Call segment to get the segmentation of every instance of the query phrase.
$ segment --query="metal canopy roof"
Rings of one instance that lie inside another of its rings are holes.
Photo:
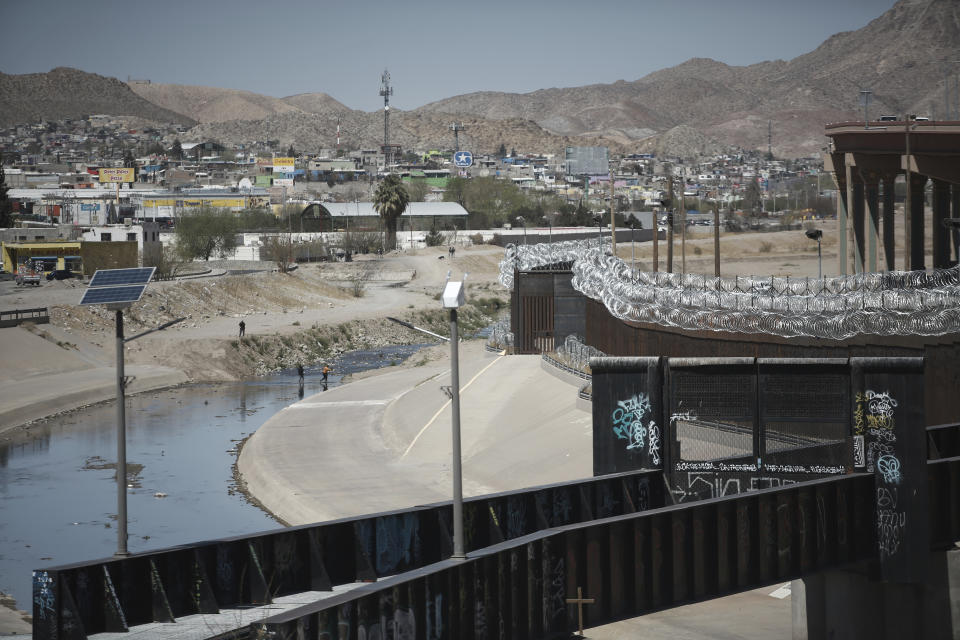
[[[460,204],[451,202],[410,202],[402,217],[465,217],[469,214]],[[317,205],[328,211],[331,217],[380,217],[371,202],[329,203],[315,201],[310,203]]]

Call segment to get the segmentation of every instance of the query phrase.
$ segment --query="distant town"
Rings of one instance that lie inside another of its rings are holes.
[[[309,234],[296,238],[298,243],[322,240],[325,247],[312,249],[313,259],[375,249],[376,241],[366,238],[356,247],[342,234],[352,230],[354,245],[360,232],[378,233],[379,220],[370,203],[379,180],[390,173],[401,176],[411,204],[401,221],[397,248],[412,248],[453,239],[508,242],[514,236],[535,228],[554,230],[610,224],[611,209],[619,227],[640,227],[666,224],[669,211],[684,215],[686,225],[713,226],[715,210],[723,227],[733,229],[789,226],[807,218],[834,216],[834,181],[823,174],[820,158],[781,160],[754,150],[697,158],[657,157],[651,154],[610,155],[606,147],[568,147],[563,155],[526,152],[502,145],[497,153],[475,154],[454,148],[409,150],[393,144],[371,149],[328,148],[310,151],[268,140],[228,147],[215,140],[189,140],[182,125],[163,125],[117,116],[95,115],[84,118],[15,126],[0,131],[6,193],[17,227],[48,228],[44,233],[3,232],[6,243],[44,240],[137,241],[137,261],[143,264],[159,261],[178,221],[200,212],[258,213],[256,229],[236,228],[237,232],[274,230]],[[249,236],[220,248],[224,257],[259,259],[264,238]],[[4,269],[15,270],[18,259],[4,252]],[[42,247],[23,247],[20,257],[45,253]],[[308,235],[341,231],[339,236]]]

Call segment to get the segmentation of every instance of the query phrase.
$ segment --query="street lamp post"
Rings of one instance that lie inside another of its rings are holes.
[[[166,328],[185,319],[179,318],[128,338],[124,338],[123,310],[140,299],[155,271],[155,267],[97,270],[80,301],[81,305],[105,305],[108,310],[115,312],[116,385],[117,454],[116,473],[117,495],[117,550],[115,556],[128,557],[127,478],[125,406],[125,387],[127,383],[124,368],[124,347],[125,343]]]
[[[527,243],[526,233],[525,218],[522,216],[516,216],[516,222],[520,224],[523,228],[524,245],[528,244]]]
[[[463,282],[455,282],[447,281],[442,296],[443,307],[450,310],[451,375],[452,437],[453,511],[453,559],[465,559],[463,528],[463,507],[460,428],[460,403],[459,380],[457,310],[464,302]]]
[[[822,230],[818,229],[808,229],[805,233],[806,236],[811,239],[817,241],[818,245],[818,279],[822,279],[822,252],[821,250]]]
[[[598,226],[598,246],[602,251],[602,219],[603,215],[602,210],[596,217],[597,222]]]

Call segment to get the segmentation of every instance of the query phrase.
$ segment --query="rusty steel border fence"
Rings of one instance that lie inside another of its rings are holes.
[[[448,560],[271,617],[252,625],[252,635],[260,640],[294,640],[313,638],[409,637],[435,640],[551,637],[577,629],[577,608],[567,600],[580,591],[595,602],[584,609],[584,624],[591,626],[800,577],[829,568],[876,561],[876,529],[873,516],[876,483],[874,474],[854,474],[663,508],[549,529],[471,553],[465,561]],[[960,457],[928,462],[927,468],[930,497],[930,544],[933,549],[948,549],[960,535]]]
[[[452,507],[449,502],[184,545],[166,549],[36,570],[33,575],[33,637],[37,640],[81,640],[96,633],[128,631],[131,627],[152,622],[174,622],[178,617],[269,603],[272,598],[404,573],[441,561],[452,554]],[[464,504],[465,548],[474,551],[549,528],[639,511],[665,504],[664,486],[659,471],[646,471],[612,475],[467,499]]]

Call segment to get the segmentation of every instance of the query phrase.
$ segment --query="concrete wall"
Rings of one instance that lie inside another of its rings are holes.
[[[139,266],[138,253],[138,243],[134,241],[113,241],[109,242],[82,242],[81,247],[81,255],[83,259],[83,276],[90,277],[99,269],[129,268]]]

